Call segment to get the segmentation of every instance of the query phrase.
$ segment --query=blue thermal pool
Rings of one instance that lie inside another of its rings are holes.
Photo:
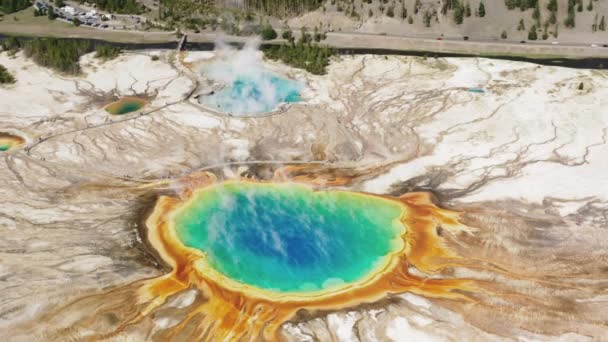
[[[174,213],[173,220],[179,240],[186,246],[198,249],[206,253],[206,262],[214,269],[230,279],[256,288],[281,292],[307,292],[335,288],[367,278],[386,265],[391,255],[402,251],[404,243],[402,237],[406,229],[400,220],[404,209],[401,205],[383,198],[345,191],[315,191],[306,186],[288,183],[246,183],[228,182],[198,190],[186,204]]]
[[[303,87],[300,83],[277,75],[270,72],[265,71],[244,75],[239,75],[222,89],[215,93],[201,98],[201,102],[207,106],[221,112],[233,115],[250,115],[263,113],[273,111],[282,103],[292,103],[300,101],[300,93]]]

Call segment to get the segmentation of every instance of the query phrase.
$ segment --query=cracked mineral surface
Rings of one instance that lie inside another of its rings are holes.
[[[178,196],[188,182],[197,183],[194,173],[209,172],[219,179],[277,179],[307,182],[323,187],[394,196],[428,191],[437,206],[461,213],[461,222],[471,229],[453,232],[437,223],[434,234],[462,260],[432,272],[410,265],[406,272],[423,280],[468,280],[476,284],[476,291],[460,291],[464,299],[427,296],[415,291],[387,294],[384,298],[326,310],[300,310],[280,324],[276,338],[287,341],[522,340],[600,341],[608,336],[608,190],[608,71],[572,69],[479,58],[429,58],[365,55],[334,58],[325,76],[316,76],[272,62],[266,62],[267,69],[305,84],[301,102],[288,104],[267,116],[252,118],[229,117],[205,108],[193,97],[201,88],[200,65],[215,57],[211,52],[191,52],[181,55],[166,50],[129,52],[103,63],[88,54],[81,59],[82,73],[77,76],[61,75],[37,65],[20,54],[12,57],[0,53],[0,63],[13,72],[18,83],[0,88],[0,132],[20,138],[15,147],[0,153],[0,256],[0,334],[10,340],[165,340],[179,326],[182,339],[195,335],[211,341],[213,337],[197,330],[198,317],[183,324],[188,313],[208,300],[203,290],[191,286],[150,305],[138,296],[145,281],[164,276],[171,271],[147,241],[144,222],[158,196]],[[103,107],[126,96],[147,101],[142,109],[121,115],[110,115]]]

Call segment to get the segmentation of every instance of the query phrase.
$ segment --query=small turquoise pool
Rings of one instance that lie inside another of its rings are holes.
[[[338,287],[354,282],[373,274],[389,260],[390,255],[403,247],[402,234],[406,231],[400,220],[403,210],[401,206],[384,199],[345,191],[314,191],[306,186],[294,184],[225,183],[199,191],[190,203],[177,212],[173,220],[178,237],[185,245],[205,252],[210,266],[231,279],[257,288],[281,292],[303,292],[316,291]]]
[[[205,96],[200,100],[205,105],[221,112],[233,115],[247,115],[258,114],[273,111],[282,103],[292,103],[301,101],[300,93],[304,87],[298,82],[282,77],[270,72],[262,72],[249,75],[240,75],[222,89],[212,95]]]

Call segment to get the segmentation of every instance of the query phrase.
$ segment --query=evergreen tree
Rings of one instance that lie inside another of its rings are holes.
[[[603,15],[600,21],[599,28],[599,30],[604,31],[606,30],[605,19],[605,18]]]
[[[11,84],[16,82],[15,78],[13,77],[3,65],[0,65],[0,84]]]
[[[113,12],[121,14],[139,14],[143,13],[144,8],[135,0],[87,0],[87,2],[96,4],[98,8],[106,11]],[[178,6],[178,1],[172,0],[159,0],[159,16],[164,17],[167,13],[167,8],[170,13],[173,9],[173,6]],[[161,6],[163,10],[161,15]]]
[[[327,1],[321,0],[244,0],[239,2],[244,4],[248,10],[252,10],[259,11],[265,14],[275,15],[279,14],[299,14],[305,11],[312,11],[322,6]],[[205,1],[188,1],[186,3],[199,2],[205,2]],[[179,2],[174,0],[165,0],[172,2]],[[97,0],[100,1],[108,1],[106,0]],[[332,0],[332,4],[336,3]],[[211,1],[206,1],[207,2],[213,2]]]
[[[31,6],[32,3],[28,0],[0,0],[0,10],[5,13],[7,14],[15,12],[20,11]]]
[[[550,0],[547,6],[547,9],[552,12],[556,12],[558,8],[557,0]]]
[[[22,45],[20,41],[15,37],[10,37],[1,41],[0,42],[0,47],[1,45],[3,51],[15,52],[19,51],[22,47]]]
[[[406,19],[408,17],[408,13],[407,9],[403,3],[401,10],[401,14],[400,14],[402,19]]]
[[[24,49],[25,55],[33,59],[37,64],[55,69],[63,72],[75,74],[79,72],[80,68],[78,62],[81,55],[92,51],[92,45],[90,41],[86,40],[76,40],[49,38],[35,38],[25,44]],[[74,22],[78,21],[75,18]]]
[[[538,39],[537,34],[537,29],[536,25],[533,25],[530,30],[528,34],[528,40],[536,40]]]
[[[96,58],[100,58],[106,60],[114,59],[115,58],[120,54],[121,50],[120,48],[105,44],[101,44],[96,46],[96,52],[95,56]]]
[[[549,19],[549,23],[552,24],[556,24],[557,21],[556,12],[551,12]]]
[[[54,20],[56,17],[53,6],[49,6],[47,12],[47,16],[49,20]]]
[[[479,17],[485,17],[486,12],[484,3],[482,0],[479,4],[478,13]]]
[[[261,32],[262,39],[265,40],[272,40],[277,38],[278,36],[277,32],[274,29],[270,24],[266,24],[263,28]]]
[[[558,29],[559,25],[557,24],[556,24],[554,29],[553,32],[553,36],[554,38],[558,38],[559,31],[559,27]]]
[[[431,26],[431,22],[432,16],[428,10],[426,10],[424,15],[423,17],[423,21],[425,25],[425,27],[429,27]]]
[[[588,11],[593,11],[593,2],[594,1],[590,0],[589,1],[587,8]]]
[[[525,24],[523,19],[520,19],[520,22],[519,22],[517,30],[520,31],[526,30],[525,29]]]
[[[501,34],[501,39],[507,39],[507,34],[506,30],[503,30]]]
[[[538,24],[540,21],[540,10],[538,2],[537,2],[532,15],[533,19],[537,21]]]
[[[471,8],[469,3],[467,2],[465,6],[465,15],[466,17],[470,17],[471,15]]]
[[[565,26],[571,28],[575,27],[575,1],[573,0],[569,0],[568,5],[568,13],[566,18],[564,22]]]
[[[304,69],[314,74],[324,74],[327,66],[331,57],[335,54],[335,50],[325,47],[321,47],[315,44],[311,44],[300,41],[297,43],[288,45],[284,44],[280,46],[274,46],[263,51],[267,57],[274,60],[280,60],[287,64],[295,67]]]
[[[457,1],[454,12],[454,19],[457,24],[462,24],[464,17],[464,11],[462,5],[458,2]]]

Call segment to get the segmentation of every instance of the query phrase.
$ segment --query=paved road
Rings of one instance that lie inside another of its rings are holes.
[[[575,58],[608,58],[608,48],[600,46],[592,47],[588,44],[569,43],[553,45],[551,40],[521,43],[514,41],[506,41],[487,38],[478,38],[471,36],[468,41],[464,41],[461,36],[447,36],[438,41],[434,35],[403,36],[352,32],[330,32],[323,43],[338,48],[380,49],[452,53],[492,56],[520,56],[544,58],[556,57]],[[124,43],[154,43],[177,42],[177,38],[172,32],[149,32],[122,30],[95,30],[84,27],[76,27],[64,28],[35,24],[29,25],[25,24],[15,25],[0,23],[0,34],[83,38],[91,38]],[[188,33],[188,42],[215,42],[220,36],[226,41],[244,42],[249,38],[222,35],[215,33]],[[272,43],[281,43],[280,39]]]
[[[561,43],[553,44],[554,40],[542,41],[527,41],[523,44],[518,41],[498,40],[490,38],[476,38],[471,36],[467,42],[460,36],[443,37],[439,40],[431,35],[424,37],[387,35],[353,32],[330,32],[325,42],[329,45],[341,48],[359,48],[382,49],[458,53],[486,55],[494,55],[540,57],[557,57],[580,58],[591,57],[608,58],[608,48],[598,44],[594,47],[589,44],[571,43]]]
[[[379,36],[395,37],[415,39],[435,40],[454,41],[465,41],[465,37],[468,37],[467,41],[474,42],[481,42],[503,44],[520,44],[522,40],[506,39],[500,39],[493,36],[486,36],[482,34],[466,35],[463,34],[451,35],[428,33],[409,33],[406,35],[391,35],[383,33],[351,32],[341,32],[331,32],[331,34],[340,35]],[[574,43],[570,42],[560,43],[559,38],[550,37],[549,39],[545,40],[540,39],[535,41],[525,40],[525,44],[539,45],[543,46],[552,45],[587,47],[593,47],[592,45],[599,47],[608,47],[608,41],[594,44],[588,43]]]

